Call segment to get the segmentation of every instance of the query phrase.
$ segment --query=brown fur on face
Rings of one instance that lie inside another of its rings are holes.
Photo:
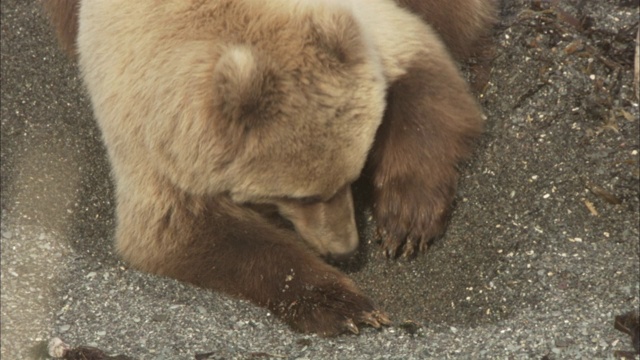
[[[390,0],[196,0],[171,2],[115,0],[80,1],[77,47],[80,66],[111,161],[117,190],[117,216],[116,247],[123,258],[138,269],[175,278],[244,298],[266,307],[297,330],[329,335],[358,330],[358,323],[378,327],[390,321],[345,275],[322,261],[317,253],[348,253],[357,245],[349,184],[358,177],[368,156],[373,171],[375,215],[387,253],[412,253],[442,231],[457,177],[455,165],[469,153],[471,140],[480,132],[482,122],[479,110],[447,51],[429,26]],[[60,1],[49,8],[64,43],[75,44],[73,27],[75,3]],[[267,220],[267,212],[256,211],[261,205],[274,206],[293,223],[296,231],[284,229]]]
[[[330,199],[323,201],[315,201],[305,202],[287,199],[276,201],[280,214],[292,222],[296,230],[305,241],[321,255],[339,258],[347,258],[356,251],[358,244],[358,236],[355,219],[351,187],[347,185]]]

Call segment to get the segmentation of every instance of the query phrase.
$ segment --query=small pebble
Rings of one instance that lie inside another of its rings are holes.
[[[59,329],[60,333],[63,333],[69,330],[70,329],[70,325],[65,324],[60,326],[59,325]]]

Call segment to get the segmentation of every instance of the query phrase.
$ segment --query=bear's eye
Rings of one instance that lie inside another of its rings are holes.
[[[322,198],[319,196],[305,196],[307,197],[295,198],[294,200],[304,205],[306,205],[322,201]]]
[[[298,205],[308,205],[320,202],[323,202],[323,198],[319,195],[312,195],[314,196],[294,197],[281,197],[278,201],[286,203],[294,203]]]

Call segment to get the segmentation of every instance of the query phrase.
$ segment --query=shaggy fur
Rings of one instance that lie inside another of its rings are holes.
[[[410,10],[419,15],[439,33],[449,50],[457,59],[462,60],[481,51],[483,47],[487,45],[489,32],[497,17],[497,0],[394,0],[401,6]]]
[[[390,322],[345,274],[326,264],[318,255],[343,255],[352,252],[357,245],[350,184],[358,178],[368,157],[373,173],[375,215],[386,253],[410,255],[426,246],[428,240],[442,232],[457,180],[456,163],[469,154],[472,140],[482,129],[481,112],[439,38],[421,19],[388,0],[218,0],[165,1],[93,0],[80,3],[79,29],[64,21],[74,21],[77,1],[57,2],[48,8],[65,44],[76,42],[80,66],[111,161],[117,192],[117,248],[122,257],[137,268],[245,298],[268,308],[297,330],[330,336],[346,331],[358,332],[358,323],[379,327]],[[446,0],[402,3],[425,14],[445,6]],[[271,215],[276,211],[292,223],[295,231],[273,224]],[[466,34],[459,44],[471,41]]]
[[[49,18],[56,32],[59,45],[73,61],[77,59],[77,54],[76,41],[78,29],[78,20],[79,0],[41,0],[41,3]]]

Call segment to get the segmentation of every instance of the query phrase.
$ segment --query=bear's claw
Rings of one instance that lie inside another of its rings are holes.
[[[347,319],[344,324],[344,325],[346,329],[354,334],[359,334],[359,330],[357,326],[353,321],[352,319]]]
[[[391,187],[379,188],[377,195],[377,200],[374,206],[374,210],[376,222],[376,234],[381,243],[383,255],[392,259],[399,257],[410,258],[421,252],[425,252],[428,248],[431,240],[441,235],[445,231],[454,191],[428,191],[414,182],[408,181],[403,183],[402,189]]]
[[[365,312],[360,318],[358,323],[365,324],[377,329],[379,329],[383,326],[387,326],[391,324],[391,322],[387,315],[383,312],[379,310],[375,310],[371,312]],[[355,334],[359,334],[359,329],[355,322],[351,319],[347,319],[345,323],[346,330],[347,330]]]

